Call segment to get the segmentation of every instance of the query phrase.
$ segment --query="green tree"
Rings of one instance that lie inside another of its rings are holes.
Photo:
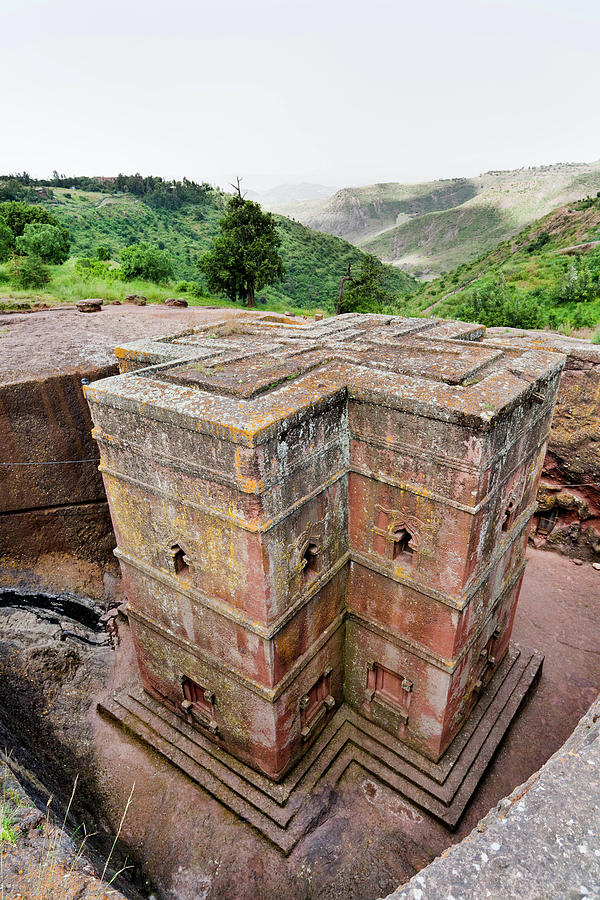
[[[127,280],[140,278],[157,283],[165,282],[173,275],[174,269],[172,258],[167,250],[162,250],[145,243],[125,247],[120,253],[122,277]]]
[[[455,309],[456,318],[467,321],[480,323],[489,326],[501,326],[531,328],[544,328],[546,314],[538,297],[531,293],[520,294],[509,288],[501,273],[492,280],[482,281],[471,291],[466,292],[463,300]]]
[[[32,288],[38,288],[42,287],[50,281],[50,274],[42,259],[38,256],[34,255],[24,255],[20,256],[15,254],[12,258],[9,270],[11,279],[16,286],[23,289]]]
[[[14,235],[11,229],[0,219],[0,262],[6,261],[9,257],[14,244]]]
[[[29,223],[24,226],[23,234],[17,237],[15,243],[17,250],[20,254],[27,254],[39,257],[44,262],[54,264],[62,264],[69,258],[70,235],[67,229],[57,225]]]
[[[388,285],[390,274],[387,266],[376,257],[370,254],[365,254],[361,262],[360,272],[358,276],[347,281],[338,309],[339,313],[356,312],[371,312],[376,311],[383,305],[393,303],[395,297]]]
[[[242,195],[238,179],[236,191],[227,202],[226,214],[219,223],[219,235],[214,241],[212,250],[202,256],[198,262],[199,267],[206,279],[209,289],[215,292],[224,293],[234,302],[240,297],[251,307],[255,306],[255,292],[268,285],[275,284],[283,278],[285,273],[283,262],[279,252],[281,241],[276,229],[276,222],[271,213],[263,212],[259,204],[246,200]]]
[[[11,230],[15,238],[23,234],[26,225],[32,223],[55,225],[59,225],[58,219],[41,206],[29,204],[24,202],[16,201],[8,201],[0,203],[0,218]]]

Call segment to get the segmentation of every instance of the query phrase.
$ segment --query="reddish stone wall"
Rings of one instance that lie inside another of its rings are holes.
[[[524,560],[524,551],[562,360],[550,353],[495,348],[452,339],[446,322],[444,341],[437,338],[433,321],[347,316],[309,328],[265,325],[212,334],[206,328],[118,353],[139,369],[88,388],[128,598],[142,681],[146,688],[218,743],[270,777],[280,779],[308,747],[341,700],[435,761],[443,754],[507,650]]]
[[[490,341],[501,346],[511,343],[516,346],[544,347],[564,353],[567,357],[561,380],[538,497],[538,508],[532,532],[534,546],[561,551],[569,556],[600,562],[600,347],[588,341],[552,333],[495,328],[488,331]]]
[[[102,597],[104,571],[116,571],[112,553],[115,543],[102,480],[97,468],[98,448],[91,435],[91,418],[81,385],[82,372],[37,380],[8,382],[0,386],[0,462],[8,464],[0,466],[0,575],[4,584],[55,589],[67,588]],[[115,365],[85,372],[90,381],[115,373]]]

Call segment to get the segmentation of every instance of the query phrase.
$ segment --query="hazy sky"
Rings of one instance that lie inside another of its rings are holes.
[[[408,181],[476,174],[485,170],[564,161],[589,161],[600,158],[599,74],[600,0],[362,0],[246,0],[135,2],[128,0],[0,0],[2,63],[0,173],[24,169],[42,177],[54,169],[71,174],[115,174],[122,171],[222,182],[235,173],[244,175],[246,187],[266,187],[285,181],[309,180],[337,186],[387,180]]]

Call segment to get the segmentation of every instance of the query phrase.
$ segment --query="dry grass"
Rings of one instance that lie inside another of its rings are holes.
[[[70,842],[65,841],[67,822],[72,806],[77,786],[76,778],[61,824],[54,822],[51,816],[52,796],[48,800],[44,817],[39,827],[38,843],[31,841],[20,848],[17,835],[13,832],[14,841],[10,841],[10,835],[2,840],[2,851],[0,855],[0,900],[76,900],[84,895],[89,900],[108,900],[122,895],[111,887],[115,879],[124,871],[125,866],[116,872],[107,880],[107,872],[133,796],[134,786],[128,799],[100,878],[85,872],[83,858],[88,840],[93,835],[85,834],[80,840],[73,835]],[[10,851],[15,855],[17,867],[5,865]],[[71,852],[74,842],[76,848],[75,853]]]

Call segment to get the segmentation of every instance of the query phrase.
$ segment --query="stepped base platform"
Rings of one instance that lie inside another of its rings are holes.
[[[335,794],[335,787],[351,764],[356,763],[373,777],[451,827],[455,827],[516,714],[541,672],[543,657],[538,651],[525,649],[512,642],[509,650],[458,735],[438,762],[434,763],[344,705],[339,708],[305,756],[281,783],[274,783],[210,742],[205,736],[138,687],[121,691],[98,705],[99,711],[170,761],[194,781],[274,843],[287,856],[301,838],[325,816]]]

